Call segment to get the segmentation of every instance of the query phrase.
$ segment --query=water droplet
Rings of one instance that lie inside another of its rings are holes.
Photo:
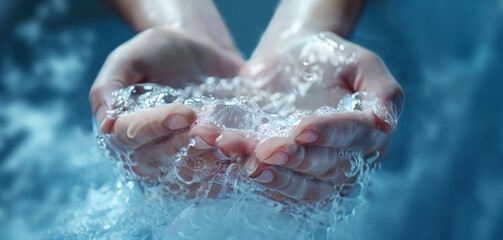
[[[106,146],[105,137],[104,135],[99,135],[96,137],[99,148],[104,149],[105,149],[107,145]]]
[[[302,79],[309,82],[317,80],[318,78],[317,74],[310,73],[308,72],[304,72],[302,75]]]
[[[222,79],[209,76],[202,84],[189,86],[184,89],[176,89],[159,85],[147,85],[132,87],[118,91],[113,96],[115,109],[110,113],[116,118],[137,111],[175,102],[185,104],[194,110],[197,117],[196,124],[201,125],[215,123],[221,128],[239,129],[246,137],[261,141],[274,136],[287,137],[291,132],[292,127],[308,114],[331,115],[338,112],[348,112],[374,105],[367,95],[349,94],[339,101],[337,108],[325,106],[313,111],[313,109],[297,109],[296,102],[309,90],[325,87],[323,78],[335,79],[350,64],[354,63],[357,57],[350,45],[343,46],[339,38],[331,33],[324,33],[316,37],[307,38],[300,46],[301,52],[287,57],[285,61],[280,63],[274,74],[284,74],[285,80],[278,89],[271,90],[265,81],[250,81],[238,77],[231,79]],[[154,179],[159,184],[150,184],[150,180],[138,175],[132,170],[135,163],[126,158],[121,160],[120,170],[122,175],[129,179],[145,181],[149,183],[140,185],[145,192],[156,192],[155,186],[162,186],[167,188],[163,193],[169,192],[173,195],[195,195],[194,188],[200,185],[195,202],[207,197],[213,182],[228,183],[232,187],[222,188],[224,192],[228,190],[234,193],[234,197],[259,198],[263,196],[255,193],[267,191],[267,187],[259,186],[246,176],[241,176],[238,170],[239,162],[244,161],[246,157],[234,156],[225,156],[218,147],[211,148],[211,157],[213,161],[205,161],[202,155],[195,156],[187,150],[195,143],[191,140],[171,160],[169,165],[158,166],[163,175]],[[340,159],[349,159],[345,167],[343,176],[350,177],[356,182],[352,185],[336,185],[332,196],[321,204],[330,209],[332,219],[347,219],[353,212],[355,204],[363,198],[358,198],[365,187],[364,182],[369,180],[369,173],[372,169],[369,164],[374,162],[372,166],[379,166],[374,161],[375,156],[363,156],[358,152],[343,152]],[[287,202],[277,203],[266,198],[264,207],[271,203],[283,212],[292,210],[292,216],[296,218],[308,211],[318,211],[319,209],[307,208],[308,204],[291,204]],[[188,168],[193,170],[184,180],[177,170]],[[97,141],[104,148],[109,136],[103,134]],[[115,149],[114,156],[120,156],[123,149]],[[191,189],[185,184],[197,183]],[[299,91],[297,86],[303,86],[306,91]],[[240,204],[240,200],[236,199],[236,204]],[[231,214],[240,214],[238,210]],[[124,161],[129,161],[126,167]],[[270,80],[271,74],[266,79]]]

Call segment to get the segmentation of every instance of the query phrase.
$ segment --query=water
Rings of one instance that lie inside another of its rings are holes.
[[[356,177],[355,181],[348,183],[341,182],[334,185],[331,195],[313,203],[305,203],[283,198],[278,199],[268,188],[252,181],[243,168],[251,158],[240,156],[225,156],[216,145],[206,150],[220,153],[216,159],[205,157],[206,153],[193,154],[189,151],[196,145],[205,144],[199,137],[190,138],[178,153],[171,155],[167,163],[159,167],[157,176],[145,175],[134,169],[149,159],[133,156],[134,151],[116,147],[114,143],[114,133],[98,136],[101,147],[108,150],[111,158],[116,158],[118,170],[126,181],[139,181],[141,190],[146,193],[143,201],[156,202],[155,208],[170,209],[162,212],[162,216],[175,216],[170,220],[165,220],[168,227],[151,233],[153,238],[175,239],[179,238],[198,239],[209,235],[215,238],[241,238],[235,228],[252,229],[258,227],[244,219],[260,218],[263,226],[258,228],[265,238],[270,238],[268,229],[272,226],[282,237],[291,239],[322,238],[335,234],[339,222],[346,221],[364,201],[363,195],[371,178],[373,163],[379,153],[365,159],[360,151],[337,149],[340,161],[347,161],[348,169],[342,170],[346,178]],[[357,61],[357,49],[345,51],[342,43],[328,32],[305,37],[293,44],[300,46],[300,51],[289,56],[280,66],[287,78],[282,83],[278,92],[268,90],[267,79],[248,79],[241,77],[230,79],[207,78],[202,84],[192,85],[179,89],[153,84],[138,84],[114,92],[111,102],[114,109],[108,111],[108,117],[114,119],[169,104],[183,104],[190,107],[198,116],[193,126],[216,126],[224,131],[237,131],[243,133],[252,142],[262,142],[273,137],[288,137],[295,126],[305,117],[313,115],[335,117],[342,113],[371,109],[376,114],[392,115],[385,110],[382,103],[371,93],[359,92],[344,95],[335,107],[323,106],[316,109],[303,109],[296,106],[303,99],[308,102],[313,98],[307,95],[317,89],[328,87],[338,75]],[[140,218],[148,221],[159,217],[159,211],[143,214]],[[201,220],[221,219],[228,229]],[[121,232],[105,229],[120,238],[128,237]],[[263,205],[260,215],[250,212],[258,205]],[[297,220],[285,227],[283,218]],[[268,218],[271,214],[280,215],[281,220]],[[393,121],[395,127],[397,119],[395,115]],[[305,79],[306,74],[311,74],[309,79]],[[176,209],[167,206],[179,205]],[[277,95],[272,102],[270,96]],[[242,222],[236,227],[235,221]],[[217,211],[213,208],[222,208]]]
[[[156,236],[168,239],[180,228],[211,239],[222,232],[252,239],[287,239],[286,233],[297,236],[291,227],[304,222],[306,228],[317,223],[273,213],[283,212],[281,206],[262,204],[261,199],[249,199],[249,208],[230,208],[238,197],[231,199],[191,205],[192,199],[183,200],[156,197],[160,191],[149,191],[118,177],[116,164],[101,156],[91,128],[91,112],[87,105],[87,92],[107,54],[116,46],[131,36],[126,27],[95,1],[31,1],[25,0],[0,2],[1,59],[0,86],[0,234],[3,239],[76,239],[109,238],[152,239]],[[370,1],[352,39],[379,54],[406,91],[407,102],[389,149],[381,161],[382,168],[374,173],[371,183],[364,195],[366,203],[360,204],[353,216],[331,228],[333,239],[502,239],[503,217],[502,141],[503,135],[500,91],[502,26],[501,1],[458,1],[454,4],[447,1],[392,1]],[[217,1],[236,38],[239,48],[249,54],[272,9],[273,1],[257,1],[250,3]],[[228,214],[239,218],[221,217],[222,221],[214,221],[214,216],[226,215],[231,210],[241,214]],[[183,217],[192,215],[203,216],[198,218]],[[171,204],[157,203],[161,199]],[[344,190],[345,195],[354,195]]]

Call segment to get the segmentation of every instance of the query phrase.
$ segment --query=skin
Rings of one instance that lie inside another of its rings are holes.
[[[288,198],[308,202],[321,200],[330,195],[334,184],[353,181],[340,173],[348,167],[347,161],[338,155],[338,150],[347,149],[360,151],[366,156],[374,156],[377,151],[381,154],[385,152],[393,127],[382,116],[369,110],[326,116],[307,116],[294,128],[289,136],[284,138],[274,138],[261,142],[238,131],[228,131],[212,126],[191,125],[197,117],[189,107],[178,104],[170,104],[120,117],[115,120],[106,118],[106,110],[111,108],[109,101],[112,91],[137,83],[158,83],[178,88],[201,81],[201,76],[231,77],[238,75],[251,79],[266,78],[265,89],[272,91],[286,91],[281,87],[288,77],[276,70],[285,56],[303,46],[290,43],[302,36],[328,31],[347,37],[356,21],[364,1],[354,0],[320,0],[306,1],[298,0],[282,1],[251,59],[245,63],[240,57],[221,18],[212,2],[205,0],[185,0],[125,1],[108,1],[135,30],[142,32],[112,52],[100,72],[91,90],[90,101],[102,133],[113,133],[107,144],[117,159],[124,159],[123,152],[133,152],[129,157],[139,164],[132,169],[139,175],[154,179],[163,174],[158,168],[171,164],[172,156],[192,137],[196,139],[195,146],[189,150],[189,155],[202,156],[209,164],[218,165],[219,159],[240,158],[240,166],[245,174],[258,183],[268,187],[276,199]],[[309,94],[305,102],[317,102],[334,107],[344,94],[359,91],[374,92],[386,109],[398,118],[404,98],[402,90],[380,59],[374,54],[335,35],[344,44],[357,50],[360,56],[356,62],[344,70],[343,74],[330,81],[334,84],[319,93]],[[192,173],[191,165],[181,169],[179,175],[190,180]],[[301,106],[306,109],[316,109],[316,106]]]
[[[252,158],[246,166],[249,176],[257,182],[266,186],[289,198],[309,202],[324,199],[330,195],[334,184],[355,180],[345,177],[342,171],[349,168],[347,160],[338,154],[338,150],[352,150],[361,152],[364,157],[380,157],[386,150],[392,130],[395,126],[381,114],[376,114],[368,108],[361,111],[336,114],[329,116],[307,116],[294,128],[289,136],[284,138],[271,138],[256,145]],[[241,71],[244,76],[271,76],[270,89],[281,89],[281,83],[290,77],[278,72],[275,68],[289,52],[297,51],[298,44],[286,49],[282,46],[287,46],[298,37],[328,31],[348,37],[365,1],[325,1],[321,0],[309,1],[295,0],[291,1],[282,1],[252,57]],[[330,80],[330,87],[310,93],[306,101],[313,102],[321,102],[334,108],[341,97],[348,93],[363,91],[375,93],[383,106],[392,116],[391,122],[398,119],[404,100],[403,91],[381,60],[372,52],[336,36],[335,38],[349,48],[353,48],[360,55],[357,61],[336,77]],[[308,106],[303,108],[314,109],[320,106]]]
[[[365,107],[360,111],[337,113],[327,116],[310,115],[303,118],[292,130],[289,136],[283,138],[277,137],[271,138],[257,144],[254,150],[253,158],[247,166],[250,177],[261,184],[276,190],[280,193],[295,200],[310,201],[316,201],[327,197],[331,194],[334,184],[351,182],[355,178],[349,178],[345,176],[343,171],[349,171],[348,157],[339,154],[343,150],[361,152],[365,158],[376,156],[380,157],[386,150],[390,136],[395,126],[404,99],[402,89],[388,71],[380,59],[371,52],[334,35],[345,46],[359,52],[359,57],[356,62],[348,66],[338,75],[332,79],[328,79],[329,87],[317,88],[311,88],[306,96],[300,98],[301,109],[314,110],[322,106],[327,105],[336,108],[339,101],[344,95],[362,91],[374,93],[383,107],[381,111],[375,112]],[[282,62],[288,51],[297,51],[296,48],[304,46],[303,44],[275,52],[271,52],[266,55],[254,55],[264,60],[253,59],[247,64],[247,68],[258,69],[253,64],[260,64],[262,71],[254,73],[262,76],[270,74],[271,79],[266,88],[283,90],[281,84],[291,78],[291,74],[286,74],[275,69],[278,62]],[[329,70],[330,66],[324,66],[325,70]],[[386,116],[385,112],[392,113]]]
[[[104,122],[107,110],[111,108],[108,102],[113,91],[137,83],[152,82],[180,87],[195,82],[202,74],[213,74],[223,77],[234,76],[239,70],[243,63],[217,10],[211,1],[203,0],[159,0],[147,1],[133,0],[129,1],[107,0],[106,2],[113,7],[134,30],[140,33],[132,39],[118,47],[109,55],[91,89],[89,99],[101,130],[109,133],[113,124],[108,122]],[[212,26],[213,32],[206,28],[208,23]]]
[[[190,84],[198,84],[206,76],[232,77],[237,75],[244,62],[234,46],[219,14],[211,1],[167,1],[153,1],[108,1],[112,6],[120,12],[126,22],[131,23],[133,29],[141,32],[117,48],[110,54],[99,73],[91,89],[89,99],[101,133],[114,133],[106,140],[109,149],[116,159],[124,159],[128,157],[139,164],[132,169],[136,174],[156,179],[160,174],[159,167],[170,163],[172,155],[188,142],[189,137],[197,132],[197,128],[189,134],[190,126],[197,117],[189,107],[178,104],[171,104],[113,119],[106,118],[106,111],[112,109],[110,99],[113,91],[138,83],[154,83],[168,85],[177,88],[182,88]],[[214,33],[206,29],[207,24],[212,24]],[[131,156],[124,156],[123,152],[132,152]],[[162,9],[166,6],[173,7],[173,9]],[[150,18],[148,14],[155,16]]]
[[[252,56],[251,61],[256,60],[275,50],[284,43],[295,37],[326,31],[331,31],[345,38],[349,37],[356,22],[365,3],[365,0],[312,0],[308,1],[298,0],[282,0],[273,17]]]

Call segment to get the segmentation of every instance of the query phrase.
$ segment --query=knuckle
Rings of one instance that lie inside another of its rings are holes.
[[[360,60],[364,62],[382,62],[381,58],[374,52],[369,50],[365,49],[362,53],[360,57]]]

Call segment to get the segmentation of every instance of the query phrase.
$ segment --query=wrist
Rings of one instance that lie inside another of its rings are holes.
[[[218,17],[218,13],[215,8],[212,0],[150,0],[146,1],[142,0],[132,0],[128,1],[120,0],[105,0],[128,24],[134,31],[138,32],[160,25],[171,25],[172,27],[183,28],[187,27],[192,28],[196,26],[201,26],[206,24],[208,19],[215,15]]]
[[[302,33],[309,34],[326,31],[331,31],[344,37],[348,38],[357,20],[366,0],[312,0],[308,1],[302,0],[283,0],[280,5],[272,21],[279,24],[271,24],[280,27],[277,32],[296,34]]]
[[[146,9],[142,12],[154,13],[149,17],[150,27],[161,26],[166,27],[207,39],[216,43],[221,47],[225,49],[237,52],[225,25],[217,9],[212,0],[155,0],[152,2],[164,2],[161,4],[146,4]]]

